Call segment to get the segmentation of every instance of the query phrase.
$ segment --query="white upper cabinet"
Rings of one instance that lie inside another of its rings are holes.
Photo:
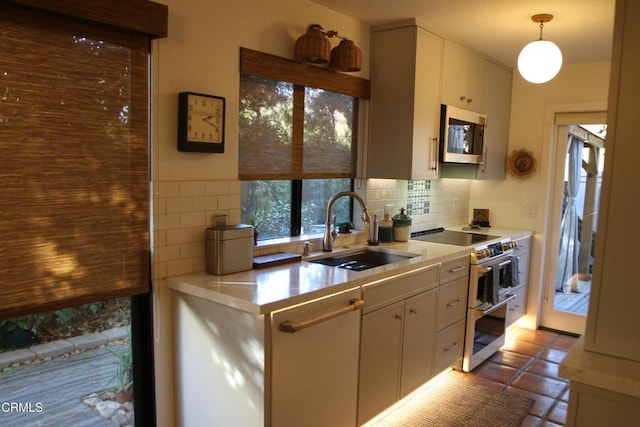
[[[442,103],[477,112],[484,113],[483,107],[484,97],[484,74],[485,58],[451,41],[445,40],[442,71]]]
[[[431,32],[417,19],[373,27],[371,34],[371,94],[369,135],[366,153],[366,178],[413,179],[459,178],[487,180],[494,179],[505,179],[505,162],[507,151],[510,116],[512,71],[467,48],[446,40]],[[440,129],[440,104],[446,104],[488,115],[488,124],[485,133],[485,165],[439,163]]]
[[[440,86],[443,39],[419,26],[414,23],[393,27],[385,26],[373,27],[371,37],[371,97],[369,142],[367,152],[367,178],[418,179],[432,179],[438,177],[438,145],[440,110]]]
[[[485,163],[480,165],[460,164],[440,164],[440,177],[482,180],[504,180],[506,176],[506,161],[509,131],[512,81],[512,71],[487,59],[483,59],[483,85],[484,91],[482,113],[487,116],[487,126],[485,130],[484,146],[485,154]]]
[[[484,89],[485,93],[484,102],[484,113],[487,117],[487,127],[485,131],[485,164],[478,166],[477,179],[488,180],[504,180],[506,176],[506,161],[509,131],[512,83],[512,72],[486,59],[485,68]]]

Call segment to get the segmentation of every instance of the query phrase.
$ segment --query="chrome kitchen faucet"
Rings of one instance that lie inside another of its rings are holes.
[[[328,202],[324,236],[323,241],[323,251],[327,252],[331,252],[333,248],[333,244],[337,236],[336,223],[336,216],[333,216],[333,221],[331,219],[331,212],[334,202],[339,198],[345,196],[349,196],[356,200],[360,203],[362,210],[362,218],[366,224],[370,224],[370,218],[364,201],[357,193],[350,191],[342,191],[332,195]],[[333,230],[331,226],[332,221],[333,222]]]

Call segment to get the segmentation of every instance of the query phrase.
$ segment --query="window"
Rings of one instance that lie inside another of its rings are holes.
[[[1,283],[0,324],[6,332],[22,331],[23,345],[31,345],[33,327],[43,334],[46,321],[50,335],[37,337],[47,341],[68,336],[56,327],[75,318],[89,332],[87,309],[100,311],[100,305],[119,296],[118,313],[131,323],[131,338],[126,345],[117,346],[128,353],[126,363],[114,364],[115,354],[104,362],[81,355],[74,363],[86,359],[86,370],[73,365],[70,375],[54,360],[18,367],[2,379],[18,381],[16,386],[2,384],[5,402],[23,402],[30,410],[0,414],[1,425],[95,425],[109,421],[90,409],[79,411],[77,406],[85,395],[80,390],[107,386],[110,381],[94,381],[92,376],[102,374],[118,364],[127,387],[133,374],[135,385],[135,424],[155,425],[152,352],[151,309],[149,294],[149,192],[148,85],[150,36],[166,37],[168,7],[157,3],[114,0],[89,7],[83,2],[0,2],[0,53],[0,78],[2,85],[0,100],[0,145],[3,149],[3,161],[0,165],[0,234],[3,238],[0,260]],[[60,391],[59,380],[69,380],[74,386]],[[55,381],[47,380],[42,371],[52,374]],[[2,336],[2,349],[8,347],[8,340]],[[18,376],[20,368],[28,369],[25,376]]]
[[[326,219],[326,204],[330,196],[340,191],[352,189],[352,178],[334,179],[296,180],[292,181],[280,180],[266,180],[244,181],[241,184],[242,223],[252,223],[259,232],[259,239],[268,239],[289,236],[305,235],[323,232]],[[332,214],[336,215],[338,223],[351,221],[351,198],[341,198],[333,205]],[[299,216],[297,210],[294,215],[292,206],[299,206]]]
[[[355,93],[321,83],[306,81],[304,77],[292,75],[289,69],[281,75],[272,71],[266,78],[262,69],[274,70],[271,66],[252,68],[243,62],[240,89],[240,141],[239,174],[242,184],[242,221],[255,225],[261,239],[321,232],[326,221],[326,203],[332,194],[344,190],[351,190],[356,171],[357,149],[357,128],[359,100]],[[336,203],[333,214],[337,216],[339,222],[348,222],[351,218],[351,200],[345,197]],[[340,74],[322,70],[328,76],[334,78]],[[302,65],[292,61],[289,68]],[[352,76],[342,76],[351,82]],[[267,61],[274,58],[266,55]]]

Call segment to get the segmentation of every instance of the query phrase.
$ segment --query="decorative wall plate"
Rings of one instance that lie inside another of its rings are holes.
[[[525,149],[513,150],[507,161],[507,169],[510,174],[518,178],[526,178],[532,175],[537,170],[537,162],[533,155],[533,153]]]

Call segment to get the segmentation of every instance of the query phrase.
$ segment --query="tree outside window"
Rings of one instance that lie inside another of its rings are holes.
[[[322,233],[326,217],[326,205],[329,198],[338,191],[351,190],[355,168],[354,119],[357,115],[357,98],[319,89],[242,74],[240,93],[240,160],[242,221],[254,225],[259,232],[261,239]],[[335,204],[333,213],[338,217],[338,222],[349,222],[351,218],[351,200],[344,197]]]

